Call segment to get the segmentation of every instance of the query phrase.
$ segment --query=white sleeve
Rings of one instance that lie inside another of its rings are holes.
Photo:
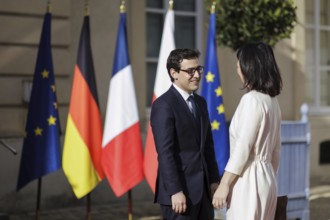
[[[281,141],[281,126],[278,131],[279,131],[276,137],[276,141],[274,151],[272,155],[272,161],[271,161],[275,174],[279,173],[278,172],[280,160]]]
[[[256,97],[252,96],[251,94],[247,93],[242,98],[236,111],[234,116],[236,121],[235,132],[236,136],[235,142],[235,146],[232,146],[233,151],[231,151],[230,157],[225,169],[227,171],[233,173],[240,176],[249,158],[250,152],[255,144],[260,127],[263,116],[263,112],[260,104]]]

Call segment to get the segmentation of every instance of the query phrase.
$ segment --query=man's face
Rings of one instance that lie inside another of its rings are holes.
[[[199,66],[199,61],[196,57],[195,59],[183,59],[180,70],[176,71],[172,69],[171,70],[172,77],[175,79],[174,82],[176,85],[185,91],[189,93],[191,93],[199,88],[199,83],[201,78],[201,74],[196,70],[191,75],[184,71],[187,71],[195,69]]]

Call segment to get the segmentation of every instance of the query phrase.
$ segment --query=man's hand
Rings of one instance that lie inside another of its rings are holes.
[[[179,214],[186,212],[187,206],[186,202],[186,198],[183,192],[181,191],[171,196],[172,206],[173,211]]]

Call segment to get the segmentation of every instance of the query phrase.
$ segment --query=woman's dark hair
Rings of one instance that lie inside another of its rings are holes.
[[[188,60],[197,58],[198,60],[200,53],[198,50],[196,50],[185,48],[181,48],[183,49],[178,49],[172,50],[167,60],[167,65],[166,65],[168,73],[172,82],[174,82],[174,78],[172,77],[170,73],[170,69],[172,68],[177,71],[179,71],[181,67],[181,63],[183,60],[184,59],[188,59]]]
[[[274,56],[272,48],[268,45],[264,43],[248,43],[243,46],[237,51],[237,57],[239,61],[240,68],[244,78],[244,89],[247,88],[250,90],[256,90],[263,93],[270,95],[272,97],[279,95],[282,88],[282,82],[281,75]]]

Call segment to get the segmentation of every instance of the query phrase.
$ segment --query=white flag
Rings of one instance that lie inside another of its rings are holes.
[[[166,15],[164,24],[162,37],[157,69],[153,97],[153,101],[169,89],[171,85],[171,81],[166,68],[167,59],[171,51],[175,49],[174,32],[174,11],[171,9],[169,9]],[[153,192],[155,192],[155,188],[157,173],[158,166],[157,157],[154,141],[151,128],[149,124],[146,142],[144,158],[144,170],[146,179],[151,188]]]

